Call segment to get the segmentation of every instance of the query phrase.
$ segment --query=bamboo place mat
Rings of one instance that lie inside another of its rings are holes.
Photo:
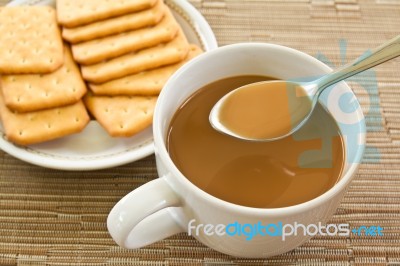
[[[317,236],[295,250],[272,258],[255,260],[229,257],[212,250],[185,234],[181,234],[138,250],[126,250],[117,246],[109,236],[105,223],[109,211],[118,200],[133,189],[157,177],[154,156],[113,169],[88,172],[64,172],[33,166],[0,152],[0,265],[400,265],[400,62],[399,58],[381,65],[359,79],[350,79],[350,84],[358,96],[367,120],[368,134],[368,147],[362,164],[331,223],[348,223],[352,226],[368,225],[381,225],[385,236],[371,237],[352,235],[348,237]],[[215,33],[220,46],[228,44],[247,41],[275,43],[299,49],[336,67],[400,33],[400,0],[293,0],[289,1],[263,0],[236,1],[232,0],[190,0],[192,4],[205,16]]]

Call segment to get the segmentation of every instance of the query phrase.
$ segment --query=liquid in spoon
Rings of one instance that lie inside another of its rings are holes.
[[[233,91],[225,96],[226,98],[220,107],[218,119],[223,126],[239,137],[256,140],[263,139],[274,139],[289,134],[304,118],[311,111],[312,103],[304,88],[295,83],[277,80],[279,81],[259,82]]]

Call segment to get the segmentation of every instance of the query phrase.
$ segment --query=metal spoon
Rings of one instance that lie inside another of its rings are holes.
[[[317,103],[319,96],[324,89],[336,83],[396,57],[400,55],[400,35],[374,49],[371,53],[361,57],[350,63],[316,80],[309,82],[277,81],[268,81],[249,84],[238,88],[225,95],[214,106],[210,113],[209,119],[211,124],[216,130],[240,139],[255,141],[271,141],[283,138],[290,135],[299,129],[309,118]],[[277,105],[277,94],[287,99],[284,104]],[[260,110],[265,110],[261,114]]]

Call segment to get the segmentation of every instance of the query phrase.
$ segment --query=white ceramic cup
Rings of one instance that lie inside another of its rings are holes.
[[[239,257],[268,257],[289,251],[300,245],[311,237],[300,234],[288,237],[284,240],[278,236],[267,236],[257,235],[247,241],[245,235],[218,234],[209,228],[221,224],[225,225],[235,222],[241,224],[274,223],[292,224],[296,222],[304,225],[324,223],[333,215],[357,169],[363,154],[365,142],[365,124],[363,115],[357,101],[349,101],[351,112],[341,110],[339,103],[342,94],[354,95],[348,86],[343,82],[321,95],[321,104],[326,107],[338,123],[344,137],[346,160],[342,176],[335,186],[320,196],[302,204],[288,207],[272,209],[264,209],[241,206],[221,200],[203,191],[190,182],[173,163],[167,151],[165,143],[170,121],[179,106],[194,92],[205,85],[222,78],[240,75],[262,75],[285,79],[314,76],[329,72],[331,68],[307,54],[282,46],[259,43],[243,43],[225,46],[203,54],[186,64],[172,76],[160,94],[154,115],[153,128],[157,168],[160,178],[147,183],[131,192],[118,202],[109,214],[107,223],[110,234],[120,246],[128,248],[139,248],[181,232],[188,232],[188,225],[211,224],[206,231],[201,229],[197,235],[194,229],[189,233],[204,244],[220,252]]]

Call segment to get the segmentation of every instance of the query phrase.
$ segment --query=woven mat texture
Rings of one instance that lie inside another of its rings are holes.
[[[185,234],[180,234],[139,250],[126,250],[117,246],[108,234],[105,221],[110,210],[119,199],[133,189],[157,177],[154,156],[117,168],[91,172],[64,172],[33,166],[0,151],[0,265],[228,265],[400,265],[400,80],[400,57],[380,66],[360,79],[352,79],[349,83],[355,91],[366,115],[368,147],[362,164],[331,223],[348,223],[352,226],[369,225],[381,225],[384,229],[384,236],[378,237],[352,236],[348,237],[317,236],[293,251],[272,258],[257,260],[234,258],[211,250]],[[244,1],[230,0],[189,0],[205,16],[214,31],[220,46],[245,41],[258,41],[286,45],[305,52],[337,67],[400,33],[400,0],[248,0]],[[8,2],[0,0],[1,4]]]

